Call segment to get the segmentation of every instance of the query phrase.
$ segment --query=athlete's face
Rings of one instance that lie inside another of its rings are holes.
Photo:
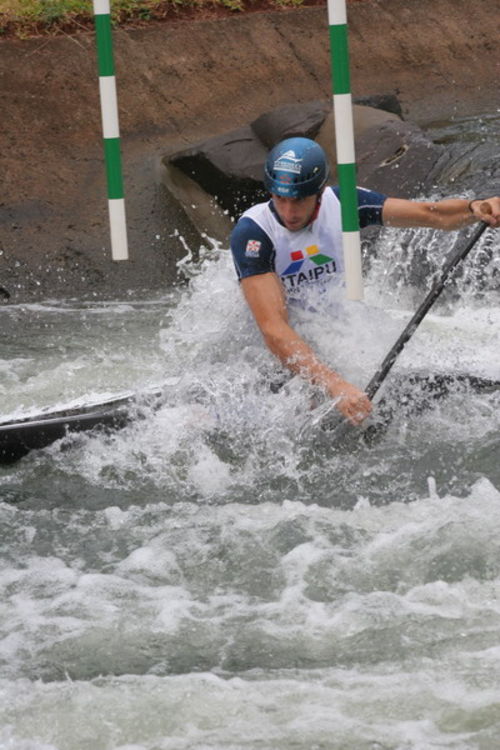
[[[309,222],[315,211],[318,200],[318,195],[316,194],[302,198],[290,198],[272,194],[273,204],[281,220],[286,228],[291,231],[297,231],[305,227]]]

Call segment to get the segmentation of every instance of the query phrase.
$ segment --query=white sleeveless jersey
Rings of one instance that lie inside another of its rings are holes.
[[[271,240],[274,248],[274,269],[282,279],[288,292],[294,293],[304,284],[326,281],[328,276],[335,274],[342,275],[344,270],[341,223],[340,202],[332,189],[323,192],[318,216],[310,225],[299,231],[291,232],[281,225],[270,208],[268,202],[256,205],[245,212],[242,217],[252,219]]]

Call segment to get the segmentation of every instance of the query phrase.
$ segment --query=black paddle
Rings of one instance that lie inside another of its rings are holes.
[[[443,267],[439,276],[427,296],[416,311],[408,324],[384,359],[367,386],[365,392],[371,401],[388,374],[398,356],[442,291],[450,274],[461,261],[465,258],[488,227],[488,223],[482,222],[479,227],[473,234],[466,245],[447,261]]]
[[[453,255],[444,265],[432,288],[415,313],[393,346],[384,359],[365,389],[367,395],[371,401],[387,376],[398,356],[442,291],[450,275],[459,263],[467,256],[489,225],[482,221],[477,230],[472,234],[465,246]],[[335,438],[340,438],[345,435],[346,428],[353,426],[345,418],[335,430]],[[329,426],[325,423],[325,428]]]

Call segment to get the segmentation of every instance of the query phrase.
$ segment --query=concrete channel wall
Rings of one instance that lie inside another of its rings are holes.
[[[328,98],[331,92],[326,6],[283,11],[241,14],[217,20],[187,21],[116,30],[114,40],[131,261],[114,264],[110,259],[107,210],[94,39],[93,34],[0,41],[0,84],[3,94],[0,148],[2,187],[0,202],[0,285],[9,288],[14,302],[52,297],[121,296],[165,288],[175,277],[175,260],[185,252],[182,239],[195,247],[200,240],[181,207],[161,193],[158,166],[163,156],[198,140],[238,127],[279,105]],[[349,4],[352,91],[356,96],[397,93],[405,117],[419,124],[497,110],[500,57],[498,50],[499,19],[490,0],[478,0],[472,5],[465,0],[362,0]]]

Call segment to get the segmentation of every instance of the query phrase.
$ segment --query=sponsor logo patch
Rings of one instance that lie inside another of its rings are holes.
[[[254,258],[259,256],[261,246],[261,242],[256,240],[248,240],[246,245],[245,252],[245,256]]]
[[[286,276],[297,273],[301,268],[305,260],[304,253],[300,250],[290,252],[290,260],[292,261],[282,274]],[[310,260],[317,266],[322,266],[327,264],[333,260],[332,258],[321,253],[316,245],[308,246],[305,251]]]

